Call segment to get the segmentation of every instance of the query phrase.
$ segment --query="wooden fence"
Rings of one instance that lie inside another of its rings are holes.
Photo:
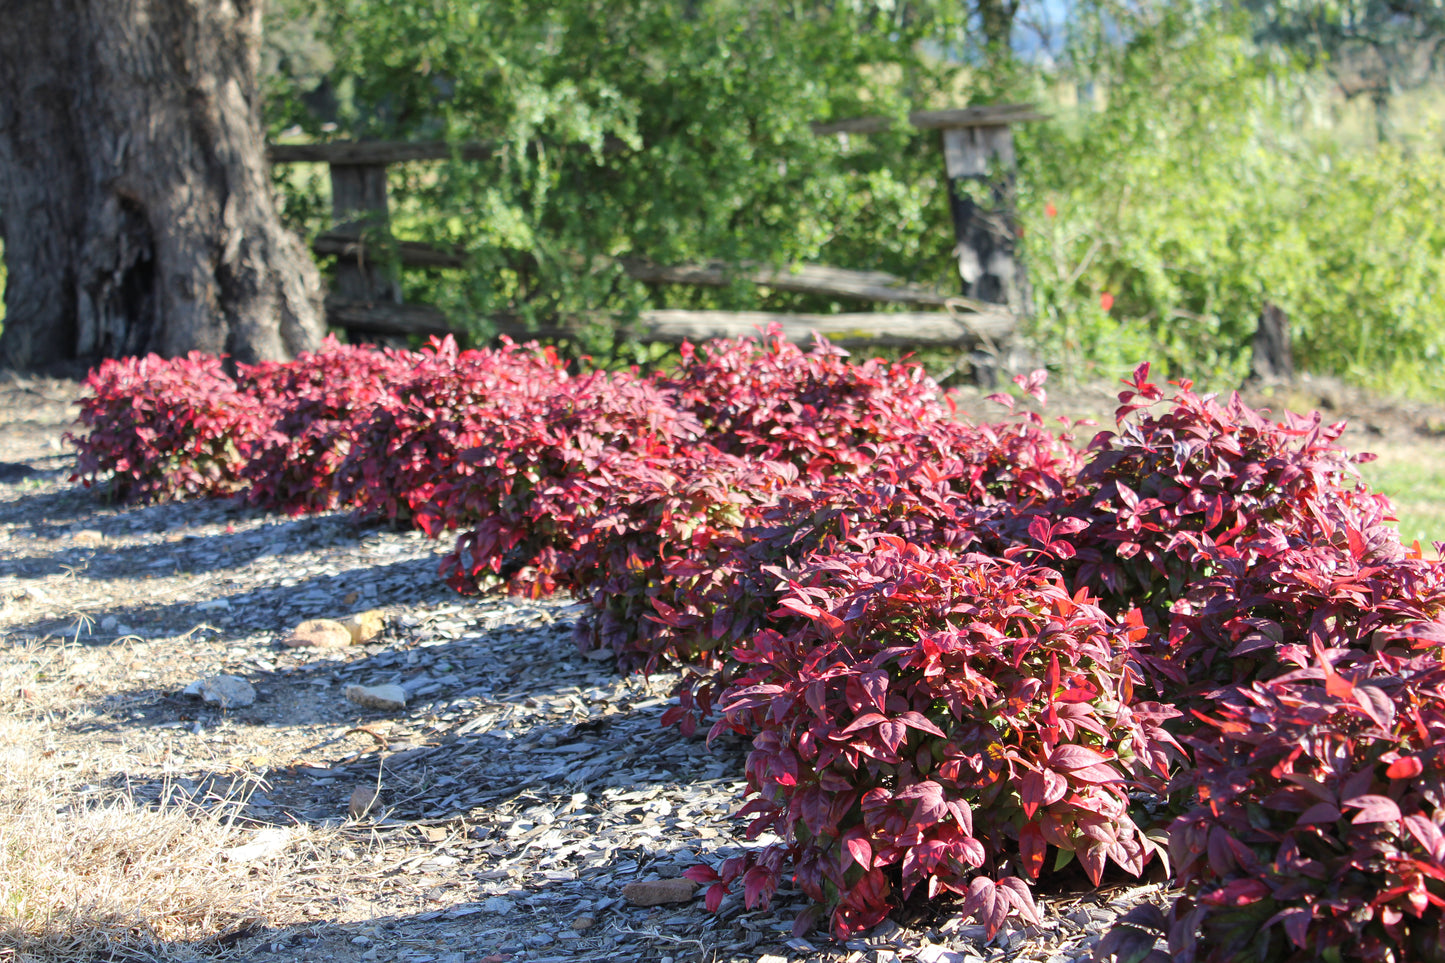
[[[634,258],[618,262],[627,276],[649,284],[725,286],[739,280],[771,289],[907,307],[911,310],[885,313],[866,311],[826,314],[676,310],[643,311],[629,334],[642,340],[668,342],[735,336],[776,322],[791,341],[804,342],[816,331],[843,345],[944,345],[968,348],[995,345],[1013,334],[1019,315],[1028,310],[1028,284],[1016,254],[1012,204],[1014,152],[1010,124],[1039,118],[1030,105],[1003,105],[911,113],[907,121],[915,128],[940,131],[964,293],[950,296],[886,274],[817,265],[722,264],[661,265]],[[337,257],[335,277],[327,303],[328,322],[360,337],[445,334],[457,328],[440,310],[427,305],[401,303],[399,279],[390,267],[466,268],[466,253],[389,237],[388,164],[453,159],[484,162],[497,156],[497,146],[482,142],[330,142],[269,145],[272,163],[318,162],[329,164],[335,226],[314,240],[315,254]],[[565,336],[598,317],[565,318],[548,327],[523,326],[514,317],[489,317],[498,332],[525,337]],[[865,135],[886,130],[894,122],[887,117],[865,117],[812,125],[817,136]],[[969,179],[986,182],[993,201],[985,209],[960,184]],[[372,256],[366,238],[384,238],[385,256]],[[624,150],[621,142],[608,141],[603,151]]]

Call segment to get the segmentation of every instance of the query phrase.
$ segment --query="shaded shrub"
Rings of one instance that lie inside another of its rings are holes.
[[[485,426],[524,415],[528,397],[555,389],[567,376],[554,351],[533,345],[519,346],[505,339],[502,348],[460,351],[450,335],[407,357],[410,370],[356,425],[353,443],[336,471],[334,485],[340,503],[392,519],[411,519],[442,485],[455,484],[456,475],[470,473],[472,465],[459,459],[459,453],[482,442]]]
[[[242,486],[249,450],[268,424],[268,413],[258,399],[239,389],[218,358],[194,352],[170,361],[153,354],[146,357],[104,361],[88,375],[84,385],[89,394],[81,400],[79,422],[89,430],[83,436],[65,435],[77,451],[77,477],[88,487],[103,474],[111,474],[111,492],[117,499],[147,502],[175,498],[232,494]]]
[[[1373,656],[1337,669],[1340,651],[1319,647],[1309,662],[1280,677],[1228,692],[1191,741],[1199,761],[1198,806],[1178,820],[1170,832],[1170,848],[1184,892],[1171,911],[1170,947],[1175,959],[1208,963],[1248,959],[1279,963],[1311,960],[1428,961],[1445,959],[1445,836],[1440,827],[1445,814],[1445,668],[1439,658],[1445,623],[1416,627]]]
[[[732,651],[747,668],[722,697],[723,714],[712,733],[730,729],[754,737],[748,763],[750,836],[769,829],[783,838],[803,892],[832,910],[832,932],[841,937],[879,923],[890,907],[923,883],[930,897],[947,890],[965,897],[964,910],[983,921],[991,935],[1012,912],[1033,918],[1033,902],[1023,878],[1039,876],[1050,846],[1077,860],[1095,884],[1109,861],[1138,875],[1155,849],[1130,818],[1128,788],[1161,790],[1177,747],[1160,725],[1176,711],[1132,697],[1139,675],[1129,662],[1141,628],[1136,621],[1118,625],[1084,595],[1070,596],[1053,571],[982,556],[929,551],[884,534],[868,550],[815,557],[787,574],[787,589],[778,605],[791,630],[766,629]],[[714,883],[708,899],[715,905],[734,879],[742,878],[749,906],[765,902],[777,883],[776,858],[753,857],[720,873],[700,868],[692,877]]]

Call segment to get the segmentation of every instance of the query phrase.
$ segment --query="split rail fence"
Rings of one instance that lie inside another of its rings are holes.
[[[726,286],[738,280],[777,290],[906,307],[904,311],[818,314],[663,309],[643,311],[629,333],[640,340],[666,342],[736,336],[776,322],[790,340],[803,343],[816,331],[843,345],[994,347],[1010,338],[1029,302],[1027,280],[1017,256],[1013,206],[1014,151],[1011,124],[1040,118],[1031,105],[999,105],[912,113],[907,120],[913,128],[940,131],[963,293],[947,295],[885,273],[806,264],[783,267],[716,262],[666,266],[638,259],[620,260],[620,268],[632,279],[656,285]],[[329,166],[335,226],[313,241],[315,254],[337,257],[333,286],[325,304],[329,323],[360,339],[402,335],[442,335],[459,329],[443,312],[429,305],[403,303],[394,265],[423,268],[467,268],[466,252],[390,238],[387,169],[389,164],[456,159],[483,162],[497,156],[495,144],[361,141],[269,145],[272,164],[325,163]],[[866,117],[812,125],[817,136],[865,135],[886,130],[893,122],[887,117]],[[499,333],[521,338],[565,336],[575,331],[575,321],[542,328],[524,326],[509,317],[488,318]],[[988,203],[980,203],[966,181],[983,183]]]

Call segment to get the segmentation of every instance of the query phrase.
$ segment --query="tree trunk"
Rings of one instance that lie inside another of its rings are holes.
[[[124,356],[154,351],[169,357],[195,350],[251,361],[286,358],[316,345],[324,332],[319,274],[298,240],[283,228],[276,212],[264,150],[256,77],[261,23],[260,0],[10,0],[0,35],[0,221],[8,272],[0,363],[25,369],[75,359]]]

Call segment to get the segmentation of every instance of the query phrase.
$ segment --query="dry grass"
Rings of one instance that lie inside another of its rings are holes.
[[[192,799],[178,789],[163,794],[160,804],[144,805],[127,789],[98,789],[124,772],[124,759],[81,741],[59,738],[58,723],[80,710],[63,702],[68,653],[52,650],[11,653],[0,679],[11,699],[0,700],[0,959],[75,961],[96,959],[188,960],[221,952],[239,937],[265,926],[293,924],[336,911],[334,896],[360,873],[363,864],[337,830],[296,826],[268,833],[285,841],[273,854],[251,859],[233,850],[257,840],[259,830],[234,821],[241,795],[257,784],[240,778],[231,798]],[[28,699],[12,700],[21,687],[31,690]]]

